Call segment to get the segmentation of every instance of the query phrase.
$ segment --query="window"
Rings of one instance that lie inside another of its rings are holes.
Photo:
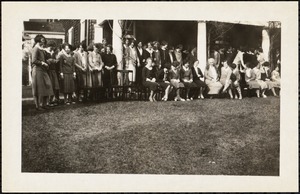
[[[86,27],[86,20],[81,20],[80,27],[80,41],[81,43],[84,39],[85,40],[86,35],[86,31],[85,31],[86,29],[85,25]]]
[[[74,45],[74,27],[71,27],[68,31],[68,43],[72,45]]]

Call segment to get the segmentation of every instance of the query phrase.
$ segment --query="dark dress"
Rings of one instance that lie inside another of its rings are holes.
[[[143,84],[146,88],[150,88],[150,90],[155,91],[156,91],[158,87],[158,83],[154,82],[147,81],[147,78],[153,80],[151,79],[155,78],[155,73],[152,68],[152,70],[150,70],[146,67],[145,66],[142,70],[142,76]]]
[[[169,85],[170,87],[170,83],[166,83],[165,81],[168,81],[168,73],[167,75],[164,71],[164,69],[160,68],[162,69],[156,69],[155,73],[156,75],[156,81],[163,90],[165,90]]]
[[[181,77],[180,75],[181,79],[181,80],[185,87],[189,89],[189,88],[193,88],[198,86],[193,82],[188,82],[189,80],[193,80],[193,76],[192,71],[189,67],[188,69],[182,68],[180,71]]]
[[[57,73],[57,70],[58,60],[56,60],[55,56],[45,51],[46,60],[48,65],[49,65],[48,73],[52,84],[53,90],[58,90],[60,89],[59,84]]]
[[[162,68],[169,68],[170,64],[171,64],[171,60],[170,57],[169,52],[168,50],[164,50],[160,49],[159,52],[160,50],[161,64]]]
[[[75,60],[73,56],[67,56],[64,54],[63,53],[60,57],[60,72],[63,73],[63,93],[71,93],[75,92],[75,82],[73,76],[74,71],[75,73]]]
[[[193,82],[199,87],[206,87],[206,85],[204,81],[203,81],[199,79],[204,77],[204,76],[200,68],[197,67],[198,72],[200,76],[200,78],[196,72],[195,67],[192,67],[191,70],[192,70],[193,78]]]
[[[195,63],[196,60],[197,62],[197,56],[190,53],[189,53],[185,59],[183,63],[185,64],[188,63],[190,68],[192,68],[194,63]]]
[[[141,86],[142,84],[142,70],[144,67],[145,66],[147,57],[151,55],[148,52],[142,48],[142,51],[140,51],[137,47],[137,55],[139,59],[140,63],[140,66],[137,66],[136,71],[136,84],[137,82],[138,86]]]
[[[106,68],[102,68],[104,69],[103,80],[103,84],[105,87],[109,87],[116,84],[117,82],[117,77],[116,73],[117,61],[116,56],[113,54],[104,54],[102,57],[102,59],[105,67],[106,66],[111,67],[113,66],[116,67],[111,70],[107,70]]]
[[[52,86],[50,78],[47,72],[47,68],[46,67],[42,65],[42,61],[46,63],[46,59],[44,51],[37,47],[39,46],[35,46],[32,51],[32,92],[33,96],[37,97],[48,96],[54,95]]]

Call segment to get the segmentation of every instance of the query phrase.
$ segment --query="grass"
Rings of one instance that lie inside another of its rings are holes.
[[[162,102],[154,103],[141,101],[127,102],[115,102],[80,104],[57,107],[52,110],[41,113],[36,113],[32,104],[23,103],[22,132],[22,172],[88,173],[149,174],[186,174],[209,175],[260,175],[279,176],[279,148],[280,98],[270,97],[266,99],[246,98],[242,100],[214,99],[196,100],[189,102]]]

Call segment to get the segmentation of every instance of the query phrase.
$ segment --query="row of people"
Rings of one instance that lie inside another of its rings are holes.
[[[77,46],[76,50],[72,50],[71,45],[65,43],[61,46],[61,50],[56,52],[56,46],[54,42],[47,42],[46,38],[42,35],[37,35],[35,38],[35,43],[32,52],[32,90],[35,101],[36,107],[39,110],[47,108],[47,105],[57,105],[60,91],[64,94],[64,103],[66,104],[75,103],[74,99],[78,96],[81,96],[85,87],[89,88],[103,86],[107,86],[111,83],[112,71],[116,68],[117,64],[116,56],[112,52],[112,47],[109,45],[106,46],[106,53],[100,55],[98,46],[92,43],[89,47],[88,52],[85,51],[83,43]]]
[[[237,65],[226,61],[222,62],[223,66],[219,74],[215,61],[213,58],[208,59],[208,63],[204,75],[199,67],[199,62],[196,60],[191,68],[188,63],[185,63],[182,68],[177,61],[173,62],[170,69],[166,65],[162,70],[161,65],[157,66],[155,64],[151,58],[147,58],[145,67],[143,68],[142,73],[143,85],[151,90],[149,100],[151,101],[155,101],[155,96],[159,86],[165,90],[165,94],[162,100],[168,100],[168,95],[172,89],[176,89],[176,94],[175,101],[179,100],[181,101],[192,100],[194,96],[190,94],[190,88],[199,88],[200,90],[198,98],[204,98],[203,92],[207,87],[208,91],[208,95],[212,96],[228,92],[231,99],[242,99],[241,83],[241,75]],[[265,98],[267,97],[265,94],[266,89],[272,90],[274,96],[278,96],[275,91],[275,87],[280,88],[280,81],[279,68],[277,67],[270,73],[269,65],[266,61],[262,67],[258,62],[256,67],[252,69],[247,61],[246,65],[245,76],[246,83],[250,89],[256,89],[257,98],[261,96]],[[180,90],[183,88],[187,89],[185,99],[180,96]],[[203,82],[201,78],[204,78],[205,82]]]
[[[199,98],[204,98],[203,92],[207,86],[209,90],[207,94],[211,95],[218,94],[223,87],[223,92],[227,91],[232,99],[232,89],[236,89],[240,99],[242,98],[241,91],[239,84],[241,78],[240,74],[241,66],[238,62],[232,63],[228,60],[222,63],[221,71],[219,71],[214,58],[210,58],[206,69],[203,75],[198,65],[199,63],[196,57],[196,47],[183,58],[182,45],[178,45],[175,50],[171,49],[167,49],[168,43],[163,41],[160,47],[158,42],[148,43],[148,47],[144,50],[141,42],[138,43],[137,49],[135,49],[134,42],[124,46],[124,59],[125,69],[131,70],[135,76],[129,75],[128,77],[129,81],[134,82],[136,76],[138,85],[151,86],[151,92],[149,100],[155,101],[155,92],[158,85],[166,91],[163,100],[168,100],[170,91],[175,88],[176,92],[176,96],[175,100],[190,100],[194,95],[189,96],[190,88],[199,87]],[[55,104],[59,98],[59,92],[64,93],[64,102],[69,105],[75,96],[82,94],[84,88],[89,88],[103,86],[108,87],[118,82],[115,69],[118,67],[116,56],[112,53],[112,49],[111,45],[105,45],[104,49],[95,44],[91,44],[86,52],[83,44],[78,45],[76,50],[72,50],[69,44],[63,44],[59,52],[55,52],[56,45],[52,42],[47,43],[46,38],[41,35],[37,35],[35,39],[35,45],[32,51],[32,75],[33,81],[32,88],[35,99],[37,109],[42,108],[49,102]],[[268,88],[272,90],[274,95],[276,95],[274,87],[280,87],[280,80],[273,84],[275,78],[270,79],[270,73],[265,72],[268,76],[261,78],[260,73],[268,67],[261,68],[261,62],[258,60],[260,66],[253,69],[248,65],[245,77],[250,88],[256,88],[255,82],[259,83],[259,87],[257,91],[258,97],[260,96],[258,92],[262,90],[262,96],[265,97],[264,91]],[[187,90],[185,98],[180,97],[180,91],[184,86]],[[150,71],[154,67],[155,71],[155,76]],[[155,86],[149,82],[156,82]],[[136,67],[139,71],[133,71]],[[272,75],[279,71],[274,71]],[[149,70],[149,73],[144,67]]]

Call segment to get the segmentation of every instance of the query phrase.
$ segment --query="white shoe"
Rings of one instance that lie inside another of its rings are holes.
[[[186,101],[191,101],[191,100],[187,98]]]
[[[185,99],[181,98],[180,97],[180,101],[185,101]]]
[[[264,93],[262,96],[263,98],[267,98],[267,97]]]
[[[200,99],[204,99],[204,96],[203,95],[199,96],[202,98]]]
[[[190,100],[192,101],[193,99],[191,96]]]

